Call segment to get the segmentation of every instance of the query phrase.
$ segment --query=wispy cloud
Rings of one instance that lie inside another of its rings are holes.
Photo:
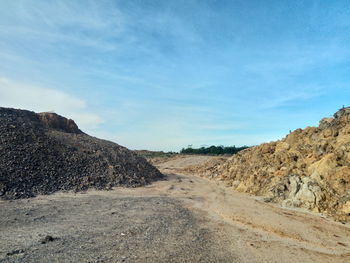
[[[118,42],[111,43],[111,40],[115,39],[123,32],[124,28],[125,19],[122,13],[111,3],[106,2],[101,6],[95,1],[40,1],[18,1],[7,4],[6,9],[1,10],[0,26],[1,38],[13,39],[28,41],[39,41],[43,44],[56,44],[63,43],[74,46],[84,46],[104,50],[113,50],[118,46]]]
[[[5,76],[0,82],[0,102],[2,106],[26,108],[37,111],[53,111],[76,120],[85,131],[93,135],[108,138],[132,148],[169,149],[177,150],[188,144],[200,145],[205,144],[252,144],[276,138],[293,128],[302,127],[311,122],[316,123],[319,118],[348,102],[350,97],[348,66],[350,55],[348,44],[350,40],[347,27],[350,21],[342,10],[346,10],[346,0],[325,4],[320,1],[304,2],[298,5],[291,1],[278,1],[263,4],[259,1],[208,1],[186,0],[172,1],[56,0],[19,0],[15,1],[3,1],[0,11],[0,76]]]
[[[15,82],[5,78],[0,78],[0,105],[3,107],[8,107],[32,110],[38,112],[53,111],[61,115],[74,119],[83,130],[92,130],[97,128],[104,121],[101,117],[94,113],[89,112],[87,103],[80,99],[70,95],[54,89],[43,88]]]
[[[247,62],[244,68],[252,74],[261,76],[268,79],[275,79],[279,77],[292,77],[299,74],[304,74],[316,68],[325,67],[330,67],[348,60],[350,53],[342,41],[332,38],[332,39],[324,41],[320,43],[304,43],[304,41],[297,42],[297,44],[291,45],[287,43],[281,46],[271,46],[271,50],[257,51],[254,52],[255,60],[251,60]]]

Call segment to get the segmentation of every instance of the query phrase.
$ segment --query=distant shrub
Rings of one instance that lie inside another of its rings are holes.
[[[180,152],[182,154],[189,154],[208,155],[220,155],[231,154],[235,154],[242,150],[249,148],[248,146],[237,147],[235,146],[213,146],[207,147],[193,148],[190,146],[186,148],[182,148]]]

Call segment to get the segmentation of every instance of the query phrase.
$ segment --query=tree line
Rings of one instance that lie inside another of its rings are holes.
[[[248,146],[237,147],[235,146],[213,146],[215,145],[208,147],[192,148],[192,146],[188,146],[187,148],[182,148],[180,152],[182,154],[192,154],[211,155],[220,155],[231,154],[235,154],[242,150],[249,148]]]

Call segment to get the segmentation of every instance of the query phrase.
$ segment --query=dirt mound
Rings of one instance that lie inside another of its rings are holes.
[[[235,155],[226,161],[219,161],[199,167],[191,168],[202,175],[210,177],[215,177],[225,181],[236,190],[249,193],[268,197],[267,200],[277,202],[289,207],[300,207],[330,215],[341,221],[350,221],[350,107],[339,110],[332,118],[323,118],[318,127],[309,127],[295,130],[279,141],[267,143],[247,149]]]
[[[0,196],[5,199],[23,198],[30,197],[40,194],[49,194],[61,190],[71,190],[80,191],[92,187],[98,189],[107,189],[119,185],[131,187],[144,185],[152,181],[163,177],[161,173],[144,159],[131,151],[117,144],[89,136],[80,131],[73,121],[53,113],[44,113],[38,114],[29,111],[4,108],[0,108]]]

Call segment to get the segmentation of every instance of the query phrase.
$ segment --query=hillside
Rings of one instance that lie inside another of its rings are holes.
[[[54,113],[35,113],[30,111],[5,108],[0,108],[0,196],[4,199],[10,199],[30,197],[40,194],[49,194],[61,190],[68,190],[81,191],[89,188],[106,189],[119,185],[131,187],[145,185],[152,181],[163,177],[160,172],[143,158],[129,150],[115,143],[92,137],[82,132],[73,120],[67,119]]]
[[[309,127],[295,130],[279,141],[267,143],[241,151],[227,160],[208,163],[204,165],[190,168],[187,170],[209,177],[217,178],[224,181],[230,186],[236,190],[256,195],[265,196],[267,201],[277,202],[287,207],[300,207],[313,211],[327,214],[341,221],[350,221],[350,107],[342,109],[335,113],[333,118],[325,118],[321,120],[318,127]]]

